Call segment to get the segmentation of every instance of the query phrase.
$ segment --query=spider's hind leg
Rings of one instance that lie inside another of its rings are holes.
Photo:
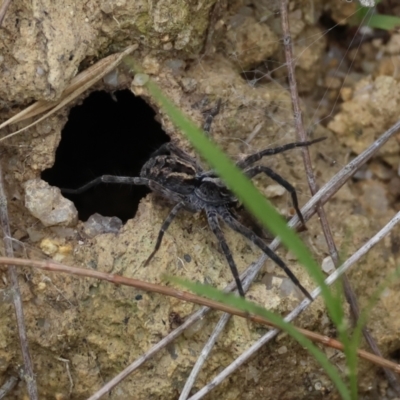
[[[164,221],[159,231],[155,247],[153,251],[147,259],[144,264],[144,266],[147,266],[159,249],[161,245],[164,234],[169,227],[171,223],[178,213],[183,207],[184,206],[183,202],[179,202],[181,203],[176,204],[167,217]]]
[[[301,223],[305,229],[305,222],[302,214],[299,208],[297,194],[295,188],[288,182],[278,174],[271,169],[265,166],[258,165],[253,167],[252,167],[245,171],[245,173],[250,179],[257,175],[261,173],[265,173],[269,177],[287,190],[291,196],[293,205]]]
[[[221,99],[218,99],[216,105],[212,108],[203,112],[203,115],[205,115],[205,121],[203,125],[203,130],[209,135],[211,131],[211,126],[215,116],[217,116],[219,113],[221,105]]]
[[[227,260],[232,273],[236,283],[238,291],[241,297],[245,297],[245,295],[236,265],[221,229],[218,222],[217,212],[213,209],[207,209],[206,212],[207,218],[211,229],[217,238],[220,244],[224,254]]]
[[[318,138],[313,140],[301,142],[295,142],[286,144],[278,147],[272,148],[268,148],[256,153],[249,155],[235,164],[240,168],[243,169],[247,168],[256,162],[262,159],[263,157],[277,154],[299,147],[306,147],[318,142],[322,141],[326,139],[326,137],[321,137],[323,138]]]
[[[291,280],[301,291],[309,300],[313,301],[313,299],[309,293],[301,284],[297,278],[293,273],[287,266],[280,257],[265,244],[262,239],[258,237],[255,233],[243,225],[236,221],[227,209],[219,210],[219,214],[224,221],[235,231],[243,235],[263,251],[267,255],[281,268],[282,268],[287,275]]]

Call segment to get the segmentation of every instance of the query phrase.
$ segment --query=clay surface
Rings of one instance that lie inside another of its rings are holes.
[[[223,105],[212,126],[212,137],[234,160],[259,149],[296,141],[290,96],[287,90],[279,19],[273,16],[280,2],[258,1],[251,5],[244,1],[229,2],[164,0],[158,1],[64,1],[61,5],[51,1],[31,2],[14,0],[7,13],[0,43],[0,117],[2,122],[36,100],[56,100],[76,73],[94,62],[135,42],[140,46],[133,56],[141,63],[143,69],[181,109],[199,125],[203,123],[202,109],[195,105],[206,98],[211,106],[220,98]],[[27,209],[26,201],[40,206],[42,200],[29,198],[25,182],[39,179],[41,171],[51,167],[70,108],[81,101],[90,91],[53,116],[0,145],[12,232],[20,256],[45,259],[49,257],[61,262],[163,284],[164,273],[224,288],[232,279],[228,265],[203,216],[182,212],[170,227],[156,256],[146,269],[142,265],[154,247],[158,232],[172,205],[151,194],[143,199],[135,216],[116,233],[91,234],[70,208],[64,222],[50,223]],[[29,342],[41,399],[85,399],[163,338],[198,307],[174,299],[106,283],[59,274],[43,273],[26,268],[21,270],[20,281]],[[325,7],[332,7],[335,22],[351,15],[355,5],[334,0],[323,2],[296,1],[290,3],[290,21],[297,64],[296,71],[306,126],[312,130],[312,137],[328,137],[310,149],[317,179],[321,186],[398,119],[400,112],[400,88],[398,80],[399,34],[393,34],[388,42],[365,43],[356,57],[360,72],[333,73],[345,50],[327,53],[325,31],[315,22]],[[389,220],[400,206],[399,135],[325,205],[332,232],[343,259],[354,252]],[[338,399],[332,384],[313,357],[283,333],[206,397],[210,399]],[[177,399],[191,369],[221,314],[214,311],[144,364],[110,393],[109,399]],[[349,275],[363,309],[378,286],[400,263],[400,232],[398,228],[362,259]],[[238,318],[232,318],[199,376],[194,389],[201,388],[261,336],[267,329]],[[386,358],[399,353],[399,283],[393,282],[369,314],[368,326]],[[247,297],[281,315],[289,313],[302,299],[278,268],[268,260]],[[12,304],[4,298],[0,303],[0,386],[22,361]],[[300,151],[291,151],[264,161],[295,186],[302,206],[310,197]],[[394,398],[385,381],[374,366],[361,362],[359,378],[360,393],[367,399]],[[319,299],[297,319],[296,325],[335,337],[337,331],[328,318],[323,302]],[[260,250],[227,228],[223,229],[240,271],[260,257]],[[286,218],[294,214],[289,195],[264,177],[254,179],[257,186]],[[329,254],[318,219],[307,222],[308,231],[300,234],[320,265]],[[315,287],[310,277],[289,252],[281,247],[277,252],[308,289]],[[182,148],[194,154],[189,144],[162,112],[158,113],[164,129]],[[271,79],[259,79],[258,73],[248,73],[259,68],[265,76],[265,59],[271,58],[276,69]],[[156,103],[142,85],[124,85],[156,108]],[[329,348],[322,349],[342,372],[346,369],[343,356]],[[109,90],[114,78],[125,74],[122,68],[90,90]],[[20,383],[8,399],[24,399],[24,383]],[[0,291],[8,287],[7,272],[1,269]],[[50,206],[60,212],[65,199],[59,198]],[[24,126],[19,124],[6,128],[1,136]],[[382,58],[375,58],[378,47]]]

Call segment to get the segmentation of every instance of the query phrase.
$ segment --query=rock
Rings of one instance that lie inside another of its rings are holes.
[[[97,213],[96,213],[89,217],[89,218],[84,224],[84,231],[87,236],[91,238],[103,233],[118,233],[123,224],[121,220],[117,217],[109,217],[103,216]]]
[[[73,203],[69,200],[63,197],[59,188],[50,186],[49,184],[42,180],[38,179],[33,179],[25,182],[25,205],[32,215],[40,220],[44,226],[63,225],[76,225],[78,218],[78,213]]]
[[[269,185],[264,191],[265,194],[267,198],[271,198],[283,196],[286,191],[281,185],[275,184],[271,184],[273,185]]]

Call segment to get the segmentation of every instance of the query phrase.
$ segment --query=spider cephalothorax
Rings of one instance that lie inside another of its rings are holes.
[[[232,211],[238,206],[238,201],[213,171],[205,171],[195,159],[172,143],[168,143],[161,146],[142,167],[139,177],[129,177],[104,175],[77,189],[62,189],[62,193],[78,194],[102,182],[123,184],[146,185],[153,191],[174,203],[175,205],[161,226],[155,247],[145,263],[147,265],[160,247],[165,232],[174,218],[180,210],[185,209],[192,212],[204,211],[211,229],[217,238],[234,277],[240,295],[244,297],[244,293],[236,265],[219,224],[219,219],[223,220],[230,228],[246,237],[264,252],[280,267],[308,298],[312,300],[310,295],[287,266],[265,243],[256,233],[239,222]],[[311,141],[290,143],[279,147],[266,149],[248,156],[236,164],[250,179],[262,172],[284,187],[291,195],[294,208],[304,226],[304,220],[299,208],[296,192],[294,187],[268,167],[261,165],[252,166],[263,157],[283,152],[297,147],[308,146],[324,139],[320,138]]]

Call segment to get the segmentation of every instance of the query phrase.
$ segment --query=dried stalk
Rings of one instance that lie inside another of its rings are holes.
[[[10,376],[6,381],[0,388],[0,400],[4,398],[5,398],[6,395],[11,392],[11,390],[15,387],[18,382],[18,378],[14,376]]]
[[[265,318],[259,316],[251,315],[246,311],[242,311],[232,306],[199,296],[188,292],[157,284],[150,283],[136,279],[89,269],[64,265],[56,262],[50,261],[29,260],[9,257],[0,257],[0,264],[8,264],[12,263],[16,266],[20,266],[29,267],[52,272],[59,272],[84,277],[98,279],[119,285],[123,285],[150,292],[161,294],[179,299],[180,300],[200,305],[251,320],[251,321],[272,327],[276,327],[276,325]],[[340,342],[325,335],[320,334],[301,328],[295,328],[302,334],[311,340],[339,350],[343,350],[343,346]],[[361,357],[379,365],[383,365],[387,366],[400,374],[400,365],[376,356],[365,351],[359,350],[357,354]],[[340,275],[343,271],[343,267],[333,279],[327,279],[327,284],[333,283]],[[320,294],[319,287],[312,292],[314,298]],[[400,220],[400,211],[397,220]]]
[[[293,59],[293,53],[289,22],[287,8],[287,0],[281,0],[281,24],[282,28],[286,62],[287,66],[290,92],[296,131],[300,141],[306,141],[307,138],[303,123],[302,114],[295,75],[295,65]],[[329,251],[331,257],[336,268],[340,265],[338,252],[332,234],[326,214],[322,206],[318,206],[317,212]],[[357,324],[359,316],[359,309],[356,295],[346,275],[342,277],[345,296],[349,305],[354,324]],[[304,147],[301,149],[308,182],[312,196],[318,191],[318,186],[316,182],[312,167],[311,157],[308,148]],[[367,327],[364,327],[362,331],[366,340],[373,352],[378,355],[382,355],[376,342],[370,333]],[[400,395],[400,383],[395,375],[389,370],[384,370],[385,374],[393,389]]]
[[[35,376],[33,371],[33,367],[30,355],[26,331],[21,297],[16,269],[12,262],[13,252],[7,206],[7,198],[5,194],[2,171],[0,162],[0,223],[3,234],[5,253],[9,257],[8,266],[8,273],[11,284],[10,293],[11,291],[15,311],[22,354],[24,365],[23,377],[26,381],[28,394],[31,400],[38,400],[38,395]]]
[[[2,24],[6,14],[8,8],[11,3],[11,0],[3,0],[3,2],[0,9],[0,28]]]
[[[102,78],[118,66],[124,57],[137,49],[139,45],[135,44],[127,48],[123,52],[111,55],[101,60],[97,63],[73,78],[69,86],[64,91],[60,98],[56,101],[52,102],[41,100],[33,104],[0,125],[0,129],[14,123],[20,122],[49,110],[50,111],[32,123],[27,126],[0,139],[0,143],[32,127],[43,120],[47,118],[76,98],[91,87]]]

